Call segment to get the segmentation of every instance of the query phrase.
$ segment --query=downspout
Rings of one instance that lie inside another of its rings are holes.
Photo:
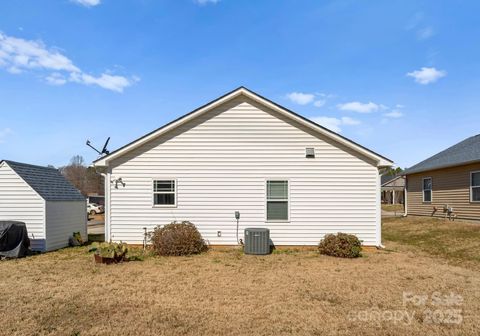
[[[408,215],[408,182],[407,175],[405,175],[405,179],[404,194],[404,213],[403,217],[407,217]]]

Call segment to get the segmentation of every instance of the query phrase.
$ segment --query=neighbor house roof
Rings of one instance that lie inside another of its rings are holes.
[[[421,172],[443,168],[461,165],[480,161],[480,134],[466,139],[455,145],[411,167],[404,172],[404,174],[409,174]]]
[[[33,165],[6,160],[2,160],[0,164],[4,162],[12,169],[31,187],[44,199],[48,201],[68,201],[85,200],[85,198],[57,169],[53,168]]]
[[[342,145],[376,162],[377,167],[387,167],[392,165],[393,161],[358,144],[353,141],[342,136],[274,102],[244,87],[240,87],[202,106],[179,118],[157,129],[134,141],[94,161],[94,165],[99,166],[107,166],[110,161],[120,156],[177,127],[193,119],[230,100],[242,95],[251,99],[303,125],[304,125]]]
[[[384,185],[394,181],[395,180],[403,176],[402,174],[396,174],[392,175],[388,174],[385,174],[381,176],[381,186],[385,186]]]

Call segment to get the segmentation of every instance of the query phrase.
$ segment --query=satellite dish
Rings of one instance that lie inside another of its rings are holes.
[[[101,151],[100,151],[91,144],[90,140],[88,140],[86,141],[86,145],[90,147],[94,150],[100,155],[108,155],[110,153],[108,149],[107,148],[110,138],[111,137],[108,137]]]

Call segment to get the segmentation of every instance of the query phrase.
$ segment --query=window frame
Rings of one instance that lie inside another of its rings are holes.
[[[265,209],[264,210],[265,214],[264,218],[266,223],[289,223],[290,221],[290,192],[291,184],[289,179],[285,178],[280,178],[274,177],[276,178],[269,178],[265,179],[264,188],[265,186],[264,193],[265,201],[264,205]],[[278,181],[287,182],[287,198],[285,199],[281,199],[271,200],[270,202],[276,202],[274,201],[281,202],[287,202],[287,219],[268,219],[268,203],[269,201],[267,192],[268,192],[268,182],[271,181]]]
[[[431,177],[426,177],[422,178],[422,199],[423,203],[432,203],[433,201],[433,178]],[[431,189],[424,189],[425,184],[424,183],[425,180],[427,180],[430,179],[431,181]],[[428,201],[425,200],[425,191],[430,191],[430,200]]]
[[[177,179],[169,177],[156,177],[151,179],[152,204],[153,209],[154,208],[176,208],[177,206],[177,200],[178,184]],[[172,192],[155,192],[155,182],[158,181],[173,181],[174,183],[174,191]],[[173,194],[174,196],[174,204],[155,204],[155,194]]]
[[[474,199],[473,201],[473,188],[480,188],[480,186],[473,186],[473,174],[480,174],[480,170],[476,171],[471,171],[470,174],[470,202],[473,203],[480,203],[480,200],[475,201]]]

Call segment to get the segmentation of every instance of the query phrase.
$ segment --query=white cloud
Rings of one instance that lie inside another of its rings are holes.
[[[99,0],[70,0],[73,2],[82,5],[86,7],[91,7],[99,5],[102,2]]]
[[[417,30],[417,38],[420,40],[424,40],[428,39],[433,36],[434,36],[435,33],[432,27],[430,26]]]
[[[393,110],[389,112],[384,114],[385,117],[394,118],[400,118],[404,116],[404,115],[401,111],[397,110]]]
[[[131,86],[135,80],[129,80],[123,76],[119,76],[111,75],[103,73],[100,77],[96,77],[83,73],[72,73],[70,76],[70,80],[74,82],[81,83],[87,85],[97,85],[103,88],[114,91],[119,92],[123,92],[124,88]]]
[[[342,130],[340,126],[346,125],[348,126],[359,125],[360,121],[357,120],[352,118],[347,117],[337,118],[333,117],[319,116],[320,117],[317,117],[309,118],[316,123],[325,127],[335,132],[340,133]]]
[[[194,4],[195,3],[199,5],[215,4],[221,1],[219,0],[194,0]]]
[[[380,108],[384,108],[381,106],[372,102],[366,103],[357,102],[353,101],[355,102],[350,102],[342,104],[337,105],[338,109],[345,111],[351,111],[361,113],[370,113],[376,111]]]
[[[14,69],[13,73],[18,73],[30,69],[44,69],[62,71],[76,72],[81,71],[69,59],[57,51],[52,49],[48,50],[42,42],[12,37],[6,35],[0,32],[0,59],[2,62],[2,66],[7,68],[7,70]]]
[[[298,104],[301,105],[305,105],[310,103],[314,101],[316,95],[308,93],[293,92],[288,94],[287,93],[287,98],[293,102]]]
[[[317,100],[312,104],[316,107],[321,107],[325,105],[326,104],[326,100],[324,99],[320,99],[318,100]]]
[[[14,132],[9,128],[3,128],[5,129],[0,129],[0,144],[5,142],[5,138]]]
[[[341,127],[340,129],[341,121],[341,120],[337,118],[331,117],[319,116],[321,117],[315,117],[311,118],[311,120],[318,124],[327,128],[335,132],[341,132]]]
[[[63,75],[57,72],[55,72],[46,77],[45,78],[48,84],[55,85],[63,85],[67,83],[67,81]]]
[[[446,71],[442,70],[437,70],[436,68],[432,67],[423,67],[419,70],[416,70],[412,72],[407,73],[406,75],[415,79],[416,82],[420,84],[425,85],[436,82],[439,79],[446,76]]]
[[[118,92],[123,92],[123,89],[134,84],[139,78],[129,78],[122,76],[103,73],[99,76],[95,77],[84,72],[78,67],[67,57],[57,50],[51,48],[47,48],[43,42],[24,39],[8,36],[0,32],[0,68],[4,68],[9,72],[13,74],[19,74],[23,72],[35,70],[35,71],[49,72],[45,77],[46,82],[53,85],[63,85],[69,82],[74,82],[89,85],[96,85],[102,88]]]
[[[342,124],[347,125],[359,125],[361,122],[358,120],[348,117],[343,117],[341,118]]]

